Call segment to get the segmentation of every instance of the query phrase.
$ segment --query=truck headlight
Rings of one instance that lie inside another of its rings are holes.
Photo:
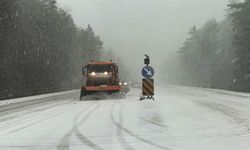
[[[95,76],[97,74],[95,72],[91,72],[91,76]]]
[[[124,85],[127,86],[128,85],[127,82],[124,82]]]
[[[104,75],[108,75],[108,72],[104,72]]]
[[[120,87],[122,84],[120,81],[119,83]]]

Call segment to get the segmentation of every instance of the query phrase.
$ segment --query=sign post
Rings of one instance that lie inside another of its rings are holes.
[[[148,55],[144,55],[147,57],[144,60],[144,64],[147,66],[143,67],[143,68],[141,72],[143,77],[145,77],[142,80],[142,94],[140,98],[140,101],[147,99],[150,99],[155,100],[153,96],[154,96],[154,79],[152,78],[154,75],[154,70],[150,65],[149,67],[150,61],[150,57]]]

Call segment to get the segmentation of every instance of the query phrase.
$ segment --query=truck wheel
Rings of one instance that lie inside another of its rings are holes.
[[[81,88],[80,98],[80,102],[85,95],[86,97],[86,90],[82,89]]]

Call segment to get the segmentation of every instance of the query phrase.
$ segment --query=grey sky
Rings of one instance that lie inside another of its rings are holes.
[[[97,34],[99,34],[103,41],[106,48],[112,48],[121,57],[123,57],[123,61],[128,62],[128,66],[135,66],[133,69],[140,71],[139,69],[142,65],[143,54],[147,53],[152,56],[153,62],[156,67],[160,65],[163,59],[170,55],[179,48],[187,37],[188,30],[194,25],[201,26],[206,20],[214,18],[220,21],[225,17],[225,11],[227,7],[228,0],[58,0],[59,6],[69,10],[78,26],[86,27],[89,23],[93,27]]]

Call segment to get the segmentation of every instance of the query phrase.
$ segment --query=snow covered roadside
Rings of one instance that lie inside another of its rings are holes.
[[[250,93],[239,92],[235,91],[231,91],[220,89],[205,88],[199,87],[195,87],[183,86],[179,86],[175,85],[175,86],[173,85],[172,87],[178,87],[184,89],[191,89],[203,91],[211,92],[219,94],[229,95],[238,97],[249,98],[250,100]]]
[[[38,100],[36,99],[47,98],[52,96],[56,96],[65,95],[73,92],[80,91],[78,90],[74,90],[70,91],[67,91],[54,93],[46,94],[39,95],[26,97],[11,99],[5,100],[1,100],[0,102],[0,106],[2,105],[6,105],[22,102],[27,101]]]
[[[55,116],[58,114],[60,114],[65,111],[64,109],[55,111],[52,111],[59,108],[67,108],[67,106],[74,103],[79,100],[79,90],[71,90],[73,91],[57,92],[58,93],[45,94],[36,96],[26,97],[14,99],[10,99],[5,101],[1,101],[0,110],[0,130],[4,131],[2,134],[7,133],[17,126],[17,128],[22,128],[29,125],[30,124],[38,123],[39,121],[49,119],[51,115]],[[23,126],[18,126],[23,123]]]

